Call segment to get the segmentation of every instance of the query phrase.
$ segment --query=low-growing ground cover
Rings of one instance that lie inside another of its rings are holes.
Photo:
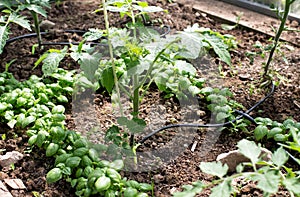
[[[201,75],[211,79],[207,83],[222,88],[228,87],[233,93],[232,99],[240,103],[247,109],[252,106],[267,93],[268,89],[257,89],[258,85],[263,57],[268,52],[264,48],[270,43],[267,36],[243,29],[223,30],[221,26],[222,22],[213,19],[198,11],[193,10],[190,6],[176,4],[176,2],[150,2],[168,10],[168,13],[161,12],[150,16],[157,20],[156,25],[162,20],[162,24],[169,25],[172,33],[176,30],[182,30],[188,26],[198,23],[200,27],[209,28],[215,32],[227,33],[236,37],[237,48],[231,50],[232,62],[230,67],[213,54],[200,62],[210,62],[197,71]],[[175,153],[167,158],[168,162],[157,168],[159,161],[153,164],[154,158],[141,160],[145,167],[154,167],[151,171],[135,170],[121,172],[121,175],[140,182],[145,182],[154,185],[153,196],[171,196],[171,193],[181,190],[181,186],[199,180],[211,181],[212,177],[200,171],[199,167],[200,162],[214,161],[218,154],[235,149],[238,141],[245,138],[254,140],[253,134],[242,132],[241,127],[234,130],[225,129],[215,141],[211,142],[207,141],[207,132],[203,129],[192,129],[193,132],[182,131],[183,135],[182,144],[166,144],[179,131],[175,129],[169,132],[161,132],[148,140],[136,150],[140,152],[154,150],[164,147],[178,151],[171,152],[167,148],[166,153]],[[294,51],[282,44],[281,49],[287,61],[286,63],[280,54],[275,59],[274,67],[277,72],[288,80],[281,83],[272,97],[251,113],[251,117],[268,117],[274,121],[283,122],[290,117],[299,122],[299,81],[298,48],[294,45]],[[83,94],[72,98],[79,103],[65,103],[66,128],[79,131],[84,135],[96,142],[104,138],[96,132],[89,132],[96,126],[101,127],[94,130],[101,131],[108,129],[115,120],[113,108],[109,94],[102,89],[95,92]],[[45,179],[47,172],[55,166],[52,158],[46,163],[38,162],[47,158],[44,152],[39,149],[43,145],[38,143],[36,147],[31,150],[26,157],[14,166],[14,170],[3,171],[1,178],[22,178],[29,191],[11,191],[15,196],[30,195],[35,191],[46,196],[71,196],[75,194],[75,189],[70,188],[70,183],[63,181],[53,184],[46,184]],[[99,2],[72,2],[66,1],[53,6],[48,11],[48,19],[56,23],[54,30],[46,38],[50,41],[58,41],[72,39],[76,41],[81,41],[82,37],[74,33],[70,34],[55,30],[68,29],[78,29],[85,30],[96,27],[104,30],[104,24],[101,13],[94,14],[90,13],[98,8]],[[167,92],[163,93],[159,92],[156,87],[151,87],[140,105],[140,118],[144,118],[151,130],[170,124],[187,121],[183,114],[184,109],[188,112],[192,111]],[[32,70],[34,62],[38,60],[39,54],[31,55],[31,43],[37,43],[33,39],[22,39],[9,44],[1,56],[3,60],[2,66],[4,71],[5,63],[15,60],[8,69],[18,80],[25,81],[33,74],[41,75],[41,70],[39,66]],[[33,115],[27,116],[27,111],[25,120],[21,120],[22,116],[16,117],[16,121],[10,121],[12,129],[3,122],[4,131],[2,136],[1,147],[5,152],[16,150],[28,152],[27,136],[24,128],[33,123]],[[270,136],[269,142],[259,134],[264,132],[266,126],[274,128],[273,132],[286,132],[275,128],[280,127],[269,120],[260,119],[261,126],[256,131],[257,140],[268,148],[272,149],[276,143]],[[66,85],[57,92],[61,91],[65,94],[55,94],[51,95],[52,102],[63,103],[72,99],[71,95],[67,95],[69,84],[64,83],[72,81],[68,78],[59,83]],[[198,118],[197,123],[209,123],[212,117],[210,111],[204,106],[205,101],[201,100],[200,108],[195,112]],[[241,190],[239,195],[262,195],[261,191],[255,188],[254,183],[240,181]],[[110,24],[117,27],[122,26],[128,21],[128,17],[120,20],[117,14],[110,15]],[[78,69],[78,65],[68,57],[60,65],[66,70]],[[55,121],[64,120],[59,109],[52,111]],[[13,107],[31,106],[30,102],[19,99]],[[11,37],[27,33],[18,30],[13,25]],[[288,166],[298,170],[298,164],[291,160]],[[44,100],[43,92],[35,92],[34,96]],[[54,85],[47,85],[52,91],[56,91],[58,87]],[[276,195],[281,196],[289,195],[283,190]],[[74,10],[81,11],[83,15],[74,15]],[[29,90],[25,89],[24,93],[18,91],[17,94],[28,94]],[[207,196],[210,191],[204,191],[200,196]],[[291,130],[288,126],[295,124],[286,122],[284,125]],[[35,171],[27,167],[37,166]],[[69,161],[68,167],[73,166],[73,162]],[[209,150],[208,154],[203,154],[205,149]],[[14,90],[19,84],[12,80],[12,84],[17,84]],[[51,155],[50,147],[46,154]],[[49,91],[45,91],[46,96],[49,97]],[[52,104],[48,104],[47,108],[52,108]],[[142,138],[142,135],[137,137],[137,141]],[[250,132],[255,128],[249,127]],[[183,147],[177,150],[178,145]],[[31,137],[36,135],[32,132]],[[186,146],[182,146],[185,142]]]

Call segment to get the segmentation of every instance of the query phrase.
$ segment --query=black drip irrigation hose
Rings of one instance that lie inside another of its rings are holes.
[[[261,104],[273,94],[275,90],[275,86],[274,83],[271,83],[271,87],[272,85],[270,92],[263,98],[249,109],[248,110],[244,112],[236,110],[233,112],[240,114],[239,116],[232,120],[224,123],[208,124],[199,124],[193,123],[177,124],[173,124],[165,126],[153,131],[147,135],[141,140],[138,142],[142,144],[143,143],[148,139],[159,132],[167,129],[174,128],[183,127],[210,128],[215,128],[222,127],[226,126],[231,125],[238,120],[244,117],[249,120],[256,125],[256,124],[255,120],[248,114]]]
[[[34,37],[38,36],[37,35],[37,33],[29,33],[31,34],[26,34],[19,36],[11,38],[6,41],[6,45],[7,44],[11,43],[17,40]],[[80,43],[78,42],[44,42],[46,43],[41,43],[41,45],[68,45],[72,44],[77,45]],[[166,28],[166,31],[159,36],[163,37],[167,36],[166,35],[170,33],[171,29],[170,26],[166,25],[165,25],[161,28]],[[80,30],[63,30],[64,32],[69,33],[76,33],[83,34],[87,32],[88,31]],[[94,42],[87,42],[92,45],[109,46],[106,44],[98,43]],[[50,32],[40,32],[41,36],[42,35],[50,34]]]

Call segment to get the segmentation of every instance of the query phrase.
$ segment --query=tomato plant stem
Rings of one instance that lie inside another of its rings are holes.
[[[296,0],[286,0],[285,3],[285,7],[284,12],[282,17],[280,16],[281,23],[280,24],[278,31],[276,33],[275,37],[274,44],[270,52],[266,65],[264,67],[264,71],[263,78],[266,78],[268,74],[270,65],[272,60],[272,58],[277,47],[280,37],[282,33],[285,29],[285,24],[289,13],[290,7],[290,5]]]
[[[117,75],[116,72],[116,66],[114,61],[113,50],[113,49],[110,38],[109,25],[108,14],[105,3],[106,4],[105,0],[102,0],[103,8],[104,18],[105,22],[105,26],[107,33],[107,39],[109,50],[110,58],[112,65],[113,74],[115,87],[116,89],[117,97],[117,101],[118,103],[121,116],[123,116],[123,111],[122,106],[120,100],[120,92]]]

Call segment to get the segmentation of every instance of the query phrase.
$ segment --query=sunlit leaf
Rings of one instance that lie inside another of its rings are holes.
[[[258,125],[255,129],[254,131],[254,135],[256,140],[260,140],[265,136],[268,134],[268,128],[266,126],[262,125]]]
[[[280,167],[287,162],[287,161],[289,157],[285,150],[284,151],[283,147],[278,148],[274,153],[273,152],[272,159],[273,163],[277,165],[279,167]]]
[[[200,166],[201,171],[203,171],[203,172],[211,175],[218,176],[220,178],[227,174],[228,168],[227,164],[223,165],[220,161],[216,162],[201,162],[199,168]]]
[[[231,181],[233,180],[229,179],[225,179],[225,180],[213,188],[212,189],[212,194],[211,192],[210,197],[230,197],[231,192],[233,191],[233,186],[232,188]]]
[[[283,183],[288,190],[291,191],[296,194],[300,194],[300,183],[299,185],[300,181],[299,178],[293,177],[289,177],[285,179],[284,178]]]
[[[256,164],[259,159],[258,159],[261,153],[261,148],[254,143],[256,142],[245,140],[247,139],[242,139],[242,140],[238,142],[237,146],[240,152],[241,153],[245,156],[250,159],[253,164]]]
[[[12,22],[17,24],[31,31],[30,23],[29,20],[27,20],[25,16],[22,16],[17,14],[13,12],[13,14],[12,12],[8,19],[9,22]]]
[[[0,26],[0,55],[3,51],[3,49],[5,45],[7,40],[8,40],[9,36],[8,37],[9,33],[9,30],[7,26]]]
[[[275,171],[267,171],[263,174],[258,173],[254,175],[253,179],[256,181],[258,181],[257,187],[261,189],[265,192],[270,193],[276,193],[278,190],[278,186],[280,182],[280,176],[277,175]]]

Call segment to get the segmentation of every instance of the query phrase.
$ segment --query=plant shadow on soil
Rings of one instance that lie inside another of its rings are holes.
[[[252,64],[246,53],[250,51],[258,51],[252,46],[258,41],[264,44],[268,44],[268,36],[241,28],[228,31],[221,29],[221,22],[193,9],[187,5],[180,5],[175,2],[169,3],[162,1],[149,2],[167,9],[170,13],[157,13],[151,17],[161,19],[162,23],[170,26],[172,31],[181,30],[189,25],[197,23],[201,26],[209,28],[222,33],[227,33],[236,37],[238,42],[238,49],[231,52],[233,65],[229,67],[216,58],[215,65],[222,65],[223,80],[223,87],[228,87],[234,93],[234,99],[249,108],[265,95],[255,89],[251,95],[250,90],[260,78],[261,63],[265,60],[258,56]],[[236,149],[236,143],[248,135],[238,132],[232,133],[226,129],[222,132],[215,143],[203,143],[208,132],[199,128],[188,139],[185,144],[174,144],[181,147],[180,151],[175,154],[174,158],[169,160],[158,168],[147,172],[122,172],[126,177],[142,182],[155,183],[154,197],[171,196],[171,192],[179,190],[182,185],[198,180],[210,181],[212,177],[200,172],[199,165],[201,161],[214,161],[218,154]],[[284,63],[280,57],[275,58],[275,69],[289,81],[280,85],[272,97],[251,114],[254,117],[261,116],[280,121],[292,116],[296,121],[300,122],[300,106],[296,105],[300,102],[300,61],[299,48],[295,47],[294,52],[283,47],[288,64]],[[50,185],[46,184],[45,177],[53,162],[52,159],[46,159],[45,154],[34,148],[32,152],[15,165],[15,170],[2,171],[0,179],[9,178],[21,178],[27,187],[26,191],[10,191],[15,196],[32,196],[32,191],[36,191],[46,196],[75,196],[70,184],[63,181]],[[85,30],[96,27],[103,29],[104,25],[101,15],[92,13],[99,6],[96,1],[79,2],[75,1],[64,1],[61,6],[52,5],[52,9],[48,9],[48,19],[56,24],[55,28],[59,30],[66,29],[78,29]],[[1,71],[3,71],[7,62],[16,59],[9,69],[18,80],[26,80],[30,75],[35,74],[41,76],[41,72],[39,68],[31,70],[39,55],[31,55],[31,46],[36,43],[36,39],[22,39],[7,45],[3,54],[0,55],[1,63]],[[67,128],[74,129],[80,124],[76,121],[96,123],[103,127],[99,130],[104,130],[115,120],[110,116],[111,108],[109,96],[96,93],[90,105],[96,112],[93,116],[97,119],[90,118],[91,111],[82,112],[83,119],[73,117],[71,104],[67,106]],[[176,108],[180,107],[174,98],[166,100],[159,92],[152,90],[148,95],[141,107],[142,114],[146,119],[151,110],[151,106],[159,105],[167,112],[166,123],[174,119],[180,121]],[[16,150],[23,153],[27,148],[27,138],[24,131],[12,131],[3,126],[13,137],[15,132],[19,137],[0,142],[0,148],[9,151]],[[177,130],[173,130],[160,133],[147,140],[138,150],[142,151],[161,148],[175,135]],[[66,40],[80,41],[81,35],[61,33],[51,34],[43,39],[52,42]],[[250,183],[243,187],[239,196],[262,196],[261,192]],[[125,24],[126,18],[120,20],[118,15],[110,14],[111,25],[120,26]],[[78,65],[66,58],[60,66],[66,69],[78,69]],[[13,26],[11,37],[29,33],[24,30]],[[79,130],[89,131],[94,125],[87,124]],[[203,120],[207,121],[210,117],[203,107]],[[191,152],[191,147],[194,141],[198,141],[197,148]],[[289,196],[285,191],[281,191],[275,196]],[[210,191],[206,190],[198,196],[208,196]],[[202,154],[205,149],[210,151],[206,154]],[[298,36],[298,34],[291,34],[291,36]],[[81,14],[75,15],[74,11]],[[272,147],[272,143],[266,145]],[[50,46],[56,48],[60,46]]]

